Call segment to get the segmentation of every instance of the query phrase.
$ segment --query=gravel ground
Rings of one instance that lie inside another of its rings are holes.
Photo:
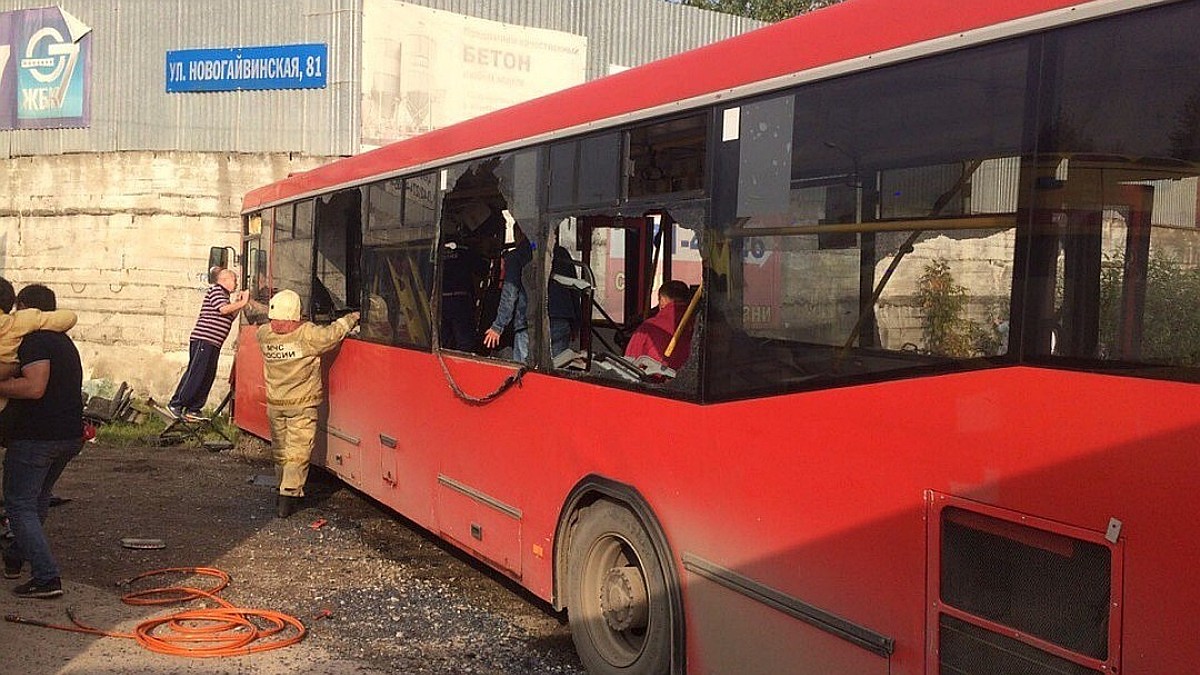
[[[244,443],[236,450],[215,454],[198,448],[119,448],[90,444],[62,477],[56,495],[72,500],[51,510],[48,530],[67,582],[104,588],[145,571],[168,567],[219,567],[234,578],[222,595],[242,606],[276,609],[299,617],[311,630],[304,646],[388,672],[420,674],[584,673],[572,647],[565,619],[544,603],[322,472],[312,472],[305,508],[284,521],[273,517],[273,490],[252,484],[252,477],[273,472],[255,445]],[[120,546],[123,537],[162,538],[167,546],[161,550],[130,550]]]

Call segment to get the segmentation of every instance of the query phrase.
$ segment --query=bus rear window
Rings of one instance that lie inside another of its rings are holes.
[[[1051,45],[1055,66],[1043,88],[1055,92],[1057,120],[1045,121],[1034,207],[1034,243],[1030,277],[1037,283],[1030,294],[1032,320],[1026,342],[1038,356],[1052,357],[1055,364],[1196,381],[1200,376],[1200,254],[1200,103],[1193,64],[1200,62],[1200,46],[1192,34],[1200,13],[1194,4],[1183,3],[1155,11],[1067,28]]]

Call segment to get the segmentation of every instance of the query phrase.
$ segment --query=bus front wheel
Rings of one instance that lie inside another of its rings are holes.
[[[583,511],[571,539],[568,560],[568,614],[572,636],[578,655],[590,674],[619,673],[626,675],[662,675],[670,672],[672,624],[680,617],[673,617],[664,572],[664,567],[644,526],[629,509],[601,500]]]

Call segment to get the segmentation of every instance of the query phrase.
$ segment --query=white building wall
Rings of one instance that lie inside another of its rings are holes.
[[[164,152],[126,152],[16,158],[0,164],[0,267],[0,273],[18,288],[29,283],[44,283],[56,292],[60,307],[79,312],[79,324],[70,332],[80,349],[87,377],[126,381],[160,401],[170,396],[187,361],[188,338],[205,289],[209,246],[240,246],[239,217],[242,195],[248,190],[320,164],[324,159],[289,155]],[[224,391],[234,337],[229,338],[211,403],[215,405]]]

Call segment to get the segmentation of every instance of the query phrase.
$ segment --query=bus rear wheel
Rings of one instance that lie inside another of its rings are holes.
[[[662,675],[670,672],[672,624],[681,618],[673,616],[663,565],[645,528],[632,512],[611,502],[601,501],[584,510],[571,539],[568,557],[568,613],[572,636],[578,655],[590,674],[620,673],[624,675]]]

